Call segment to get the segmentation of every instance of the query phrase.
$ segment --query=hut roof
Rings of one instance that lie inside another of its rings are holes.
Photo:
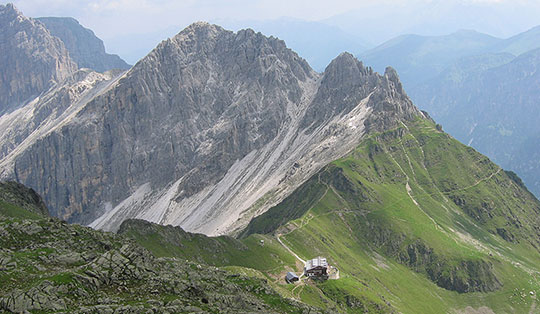
[[[299,278],[296,274],[292,272],[288,272],[286,276],[287,281],[288,280],[291,280],[297,278],[295,279]]]
[[[320,256],[319,257],[306,261],[306,270],[309,270],[320,266],[321,267],[328,267],[327,259]]]

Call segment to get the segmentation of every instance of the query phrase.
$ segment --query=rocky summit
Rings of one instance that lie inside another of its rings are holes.
[[[199,22],[191,25],[174,37],[163,42],[124,75],[93,88],[89,87],[85,97],[77,96],[76,107],[69,116],[33,138],[21,136],[25,143],[7,148],[1,164],[4,178],[14,178],[30,186],[43,195],[54,216],[108,230],[116,230],[126,218],[139,218],[163,224],[180,225],[187,230],[213,234],[231,233],[244,227],[252,217],[265,211],[285,197],[323,166],[350,151],[366,132],[383,130],[401,121],[423,116],[405,95],[395,71],[389,69],[381,76],[347,53],[340,54],[321,74],[313,71],[308,64],[280,40],[247,29],[235,33],[211,24]]]

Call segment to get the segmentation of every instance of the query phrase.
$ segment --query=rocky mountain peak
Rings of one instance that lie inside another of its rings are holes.
[[[303,59],[299,57],[291,50],[287,48],[285,42],[273,37],[267,37],[250,29],[244,29],[237,32],[226,30],[219,26],[205,22],[196,22],[187,27],[171,39],[162,43],[157,49],[162,49],[173,44],[179,47],[186,52],[194,52],[203,53],[200,57],[205,57],[209,54],[222,54],[226,56],[235,51],[243,50],[248,61],[256,59],[265,55],[278,54],[291,55],[291,61],[299,61],[306,72],[313,72],[307,63]]]
[[[384,76],[385,76],[392,81],[397,83],[398,81],[399,83],[399,77],[397,72],[393,67],[389,66],[385,68]]]
[[[191,24],[182,30],[179,34],[200,33],[214,33],[225,32],[226,30],[221,27],[221,26],[204,21],[198,21]]]
[[[343,83],[350,83],[351,80],[355,80],[361,77],[369,74],[368,69],[364,67],[363,63],[351,54],[347,52],[342,53],[333,60],[330,63],[325,70],[324,74],[325,80],[330,80],[340,84]]]
[[[200,21],[191,24],[171,39],[174,41],[181,42],[203,41],[210,40],[216,38],[218,34],[226,32],[224,29],[219,26],[205,22]]]
[[[10,14],[15,16],[20,14],[20,13],[16,7],[11,3],[9,3],[5,5],[0,4],[0,16],[7,16]]]
[[[355,56],[348,52],[342,52],[344,53],[340,53],[337,57],[332,60],[325,70],[325,73],[331,70],[336,69],[340,69],[347,66],[351,66],[356,67],[359,63],[363,68],[362,62],[358,60]]]
[[[270,43],[273,43],[283,49],[287,49],[285,42],[272,36],[268,37],[251,29],[242,29],[237,32],[236,33],[225,29],[220,26],[203,21],[199,21],[191,24],[174,37],[173,40],[177,42],[183,42],[190,43],[190,41],[195,39],[201,41],[214,40],[221,36],[232,36],[237,42],[241,42],[252,39],[256,39],[263,40]]]
[[[22,13],[11,3],[9,3],[5,5],[0,5],[0,16],[6,18],[12,17],[11,18],[18,16],[22,16]]]
[[[317,94],[303,121],[303,126],[308,127],[312,130],[338,114],[348,113],[355,109],[362,101],[366,101],[366,105],[377,114],[369,117],[365,124],[371,130],[384,130],[394,125],[398,121],[403,118],[409,119],[420,113],[409,99],[403,89],[397,73],[393,69],[389,69],[384,75],[375,72],[369,67],[364,67],[363,63],[351,54],[346,52],[336,57],[326,68]]]
[[[1,72],[0,77],[0,114],[20,105],[49,88],[54,83],[63,80],[77,69],[76,63],[72,61],[67,50],[61,40],[51,35],[44,25],[30,18],[26,17],[11,4],[0,7],[0,63]]]
[[[233,81],[241,79],[241,85],[265,85],[278,83],[273,88],[296,89],[296,93],[290,94],[299,97],[299,92],[296,80],[304,81],[317,75],[306,62],[294,52],[286,47],[284,42],[273,37],[267,37],[252,30],[243,30],[236,32],[226,30],[219,26],[204,22],[197,22],[192,24],[172,38],[164,41],[134,67],[133,72],[151,72],[159,76],[163,75],[167,76],[169,81],[166,85],[176,85],[175,81],[191,80],[187,84],[192,84],[192,74],[185,78],[182,74],[191,71],[197,71],[195,76],[204,80],[196,83],[204,84],[209,78],[212,84],[217,76],[223,76],[222,79]],[[264,82],[257,79],[265,77]]]
[[[0,22],[3,26],[7,27],[9,26],[13,26],[17,23],[22,23],[29,20],[30,19],[26,17],[11,3],[9,3],[5,5],[0,5]]]
[[[29,184],[44,195],[53,215],[79,223],[90,223],[93,227],[114,230],[127,218],[139,218],[166,224],[180,225],[188,230],[213,234],[227,233],[243,226],[257,213],[261,213],[280,200],[326,164],[348,153],[365,133],[367,122],[373,128],[385,129],[393,126],[415,108],[406,97],[397,93],[389,80],[367,68],[350,54],[344,53],[334,60],[323,74],[317,73],[281,40],[248,30],[233,32],[208,23],[200,22],[191,25],[172,38],[164,41],[110,87],[80,106],[80,110],[59,129],[51,132],[13,158],[13,172],[19,181]],[[395,113],[387,112],[396,108],[408,108]],[[66,168],[66,164],[79,166]],[[56,166],[46,167],[50,162]]]

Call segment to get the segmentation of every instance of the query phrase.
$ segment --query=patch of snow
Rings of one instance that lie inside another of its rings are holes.
[[[474,123],[470,130],[469,129],[469,134],[467,135],[471,135],[475,130],[478,124],[479,123]]]

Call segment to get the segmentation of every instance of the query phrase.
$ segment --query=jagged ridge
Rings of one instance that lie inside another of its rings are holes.
[[[400,120],[422,115],[407,98],[395,73],[389,70],[383,75],[374,73],[349,54],[341,54],[322,75],[315,72],[280,40],[247,30],[234,33],[206,23],[195,23],[173,38],[163,42],[107,91],[91,100],[63,127],[42,137],[10,157],[12,169],[5,172],[32,186],[44,195],[54,214],[74,222],[88,223],[104,213],[92,226],[114,231],[126,217],[140,218],[165,224],[181,225],[188,230],[211,234],[231,232],[247,224],[253,215],[263,212],[284,197],[321,167],[351,150],[367,130],[386,129]],[[64,165],[75,165],[66,170]]]

